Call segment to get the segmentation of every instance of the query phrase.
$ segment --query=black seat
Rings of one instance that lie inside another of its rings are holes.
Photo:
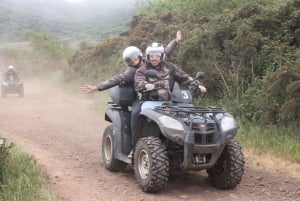
[[[133,88],[133,86],[125,85],[121,86],[117,86],[110,88],[109,92],[110,96],[111,97],[113,102],[121,106],[121,107],[125,107],[132,106],[133,103],[136,97],[136,93]]]

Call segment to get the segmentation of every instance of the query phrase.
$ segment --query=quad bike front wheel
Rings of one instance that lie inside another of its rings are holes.
[[[4,88],[2,84],[1,89],[1,96],[2,98],[6,98],[7,94],[5,87]]]
[[[239,144],[236,140],[232,139],[226,145],[220,157],[213,168],[208,170],[207,171],[207,172],[212,183],[216,188],[223,189],[232,189],[236,187],[241,181],[244,170],[244,156],[241,150],[241,146]]]
[[[126,165],[125,163],[115,158],[114,154],[115,150],[114,149],[115,143],[113,135],[113,126],[111,125],[105,129],[102,139],[102,158],[106,169],[110,171],[117,171],[125,169]]]
[[[19,97],[24,97],[24,85],[22,84],[19,88],[18,92],[19,90]]]
[[[166,147],[164,146],[159,138],[150,136],[151,137],[147,137],[139,139],[136,146],[134,154],[134,168],[135,176],[140,186],[144,192],[155,192],[159,191],[163,189],[167,183],[169,174],[169,162],[167,154]]]

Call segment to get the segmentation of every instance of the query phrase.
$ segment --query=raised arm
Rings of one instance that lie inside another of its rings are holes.
[[[180,30],[178,30],[176,34],[176,38],[169,42],[169,43],[165,48],[165,53],[167,58],[170,57],[171,54],[175,49],[177,45],[182,38],[182,35]]]

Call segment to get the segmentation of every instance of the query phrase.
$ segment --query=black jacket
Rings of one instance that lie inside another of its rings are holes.
[[[169,62],[162,62],[156,67],[152,67],[151,63],[147,62],[142,66],[136,72],[134,80],[134,87],[137,92],[142,92],[146,89],[145,85],[150,83],[155,85],[157,87],[161,87],[162,89],[152,91],[147,94],[142,94],[142,100],[169,100],[172,91],[174,86],[175,82],[178,82],[180,84],[188,84],[193,80],[192,77],[174,64]],[[155,79],[147,77],[146,76],[146,71],[149,70],[153,70],[157,71],[158,74],[161,79]],[[148,97],[156,97],[154,98],[148,99],[150,98]]]

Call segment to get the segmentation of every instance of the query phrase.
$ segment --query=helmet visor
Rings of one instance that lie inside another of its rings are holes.
[[[129,66],[132,62],[132,59],[128,57],[126,59],[125,57],[125,61]]]
[[[125,58],[125,63],[126,61],[127,65],[131,66],[135,66],[138,65],[141,61],[141,56],[137,56],[133,58]]]
[[[162,53],[158,51],[151,51],[150,53],[149,51],[149,56],[161,56]]]

